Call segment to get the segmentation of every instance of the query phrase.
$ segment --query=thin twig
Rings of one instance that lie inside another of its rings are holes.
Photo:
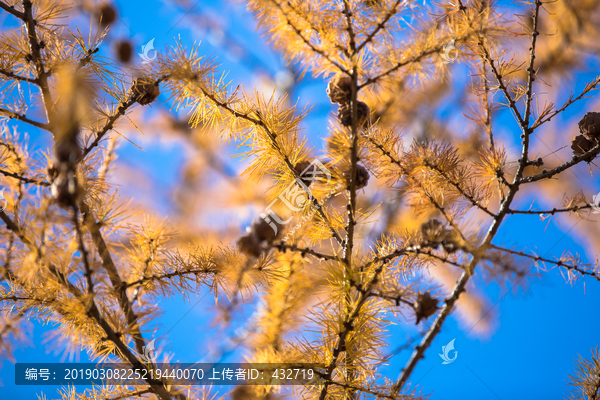
[[[557,213],[572,212],[580,211],[581,210],[593,208],[591,204],[587,204],[582,206],[574,206],[560,209],[554,208],[551,210],[517,210],[509,209],[508,212],[510,214],[518,214],[533,215],[548,214],[553,215]]]
[[[275,0],[270,0],[281,12],[287,23],[302,40],[313,52],[321,56],[327,61],[339,69],[340,71],[349,75],[349,71],[340,64],[331,58],[332,57],[323,50],[316,47],[309,39],[305,38],[301,31],[293,24],[283,8],[279,2]]]
[[[577,266],[572,264],[568,264],[564,261],[560,260],[554,260],[542,257],[542,256],[526,254],[526,253],[519,251],[512,250],[498,246],[490,244],[489,247],[499,251],[504,252],[521,257],[527,258],[532,260],[536,262],[540,262],[552,264],[561,267],[563,267],[569,270],[575,271],[583,275],[586,275],[594,278],[600,281],[600,274],[597,272],[593,272],[587,271]]]
[[[0,170],[0,174],[2,174],[5,176],[14,178],[28,184],[34,184],[42,186],[47,187],[51,185],[49,182],[26,177],[1,169]]]
[[[315,251],[309,248],[302,248],[295,245],[291,245],[285,244],[282,242],[277,243],[273,243],[270,247],[284,252],[288,250],[301,253],[302,256],[309,254],[321,260],[341,261],[340,257],[335,256],[321,253]]]
[[[0,69],[0,74],[4,75],[9,78],[14,80],[28,82],[28,83],[37,84],[37,80],[35,79],[21,76],[10,71],[5,71],[7,70]]]
[[[35,65],[37,76],[37,83],[40,89],[46,115],[49,123],[52,123],[51,116],[54,104],[51,96],[49,82],[48,83],[49,74],[45,69],[44,62],[41,55],[41,49],[36,31],[37,22],[34,20],[31,0],[23,0],[23,6],[24,10],[22,19],[24,21],[27,33],[29,47],[31,54],[32,60]]]
[[[25,122],[29,124],[38,128],[48,130],[50,126],[46,123],[39,122],[31,119],[27,117],[23,114],[16,113],[10,110],[3,107],[0,107],[0,113],[7,115],[10,119],[14,119]]]
[[[575,156],[569,161],[551,170],[544,172],[540,174],[521,178],[518,181],[519,184],[525,184],[534,182],[550,178],[558,174],[583,161],[587,161],[593,158],[600,153],[600,143],[595,146],[587,152],[579,156]]]

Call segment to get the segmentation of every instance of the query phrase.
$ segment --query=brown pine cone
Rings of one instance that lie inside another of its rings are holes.
[[[573,140],[571,147],[575,156],[580,156],[584,154],[588,151],[592,149],[595,145],[594,143],[588,140],[582,135],[576,135]],[[586,159],[589,163],[595,156],[591,156]]]
[[[338,117],[342,125],[347,127],[352,126],[352,109],[350,103],[345,104],[341,105],[338,111]],[[361,127],[365,124],[370,116],[370,110],[368,106],[364,102],[358,101],[357,104],[357,114],[358,126]]]
[[[57,177],[53,181],[51,188],[51,192],[54,198],[60,206],[65,208],[73,206],[76,203],[81,192],[81,189],[77,182],[77,178],[74,172],[69,170],[64,163]]]
[[[133,48],[130,42],[126,40],[125,40],[118,42],[116,45],[116,53],[119,60],[120,61],[124,63],[129,63],[131,60],[133,53]]]
[[[141,105],[146,105],[151,103],[156,100],[160,93],[159,87],[155,83],[151,81],[146,78],[136,78],[133,82],[130,92],[133,100],[134,99]]]
[[[259,241],[267,241],[270,245],[277,237],[281,236],[283,225],[279,224],[270,217],[268,221],[261,217],[253,221],[251,227],[251,231],[256,237]],[[274,227],[270,224],[274,224],[278,232],[275,232]]]
[[[600,113],[596,112],[588,112],[578,123],[580,131],[587,140],[593,143],[600,141]]]
[[[241,252],[250,256],[259,257],[262,251],[260,244],[260,242],[257,237],[253,232],[250,232],[238,239],[237,244],[238,247]]]
[[[441,243],[444,250],[449,253],[452,253],[456,251],[460,248],[461,238],[459,234],[453,229],[449,230],[446,230],[443,236],[443,239]]]
[[[426,319],[432,315],[437,311],[438,307],[438,300],[432,297],[428,291],[424,293],[419,293],[413,305],[415,311],[416,317],[416,324],[418,324],[422,319]]]
[[[365,167],[361,165],[357,165],[356,174],[356,190],[362,189],[367,186],[370,177],[369,173]],[[344,171],[344,177],[349,186],[350,184],[350,171]]]
[[[113,5],[107,4],[103,4],[100,8],[96,10],[96,17],[100,20],[102,27],[106,27],[112,24],[116,20],[117,16],[117,12]]]
[[[425,244],[437,244],[441,242],[445,238],[446,234],[446,230],[444,226],[441,222],[436,219],[432,219],[421,225],[421,233]]]
[[[308,187],[314,182],[315,178],[313,175],[314,166],[313,168],[308,168],[311,166],[311,162],[307,160],[295,164],[294,169],[301,178],[302,182]]]
[[[329,82],[326,90],[331,102],[334,103],[344,104],[350,102],[351,98],[351,93],[352,81],[350,77],[343,75],[338,75]]]

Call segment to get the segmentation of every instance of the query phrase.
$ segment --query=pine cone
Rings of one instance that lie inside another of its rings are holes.
[[[146,78],[136,78],[133,82],[131,89],[131,98],[136,100],[140,105],[146,105],[151,103],[156,100],[160,93],[159,87],[155,83],[151,81]]]
[[[351,93],[352,81],[350,77],[343,75],[338,75],[329,82],[326,90],[331,102],[334,103],[344,104],[350,102],[351,98]]]
[[[571,147],[575,156],[580,156],[584,154],[595,146],[595,144],[588,140],[582,135],[576,135],[573,140]],[[585,159],[589,162],[595,157],[591,155]]]
[[[101,22],[102,27],[106,27],[112,24],[116,20],[117,16],[117,12],[114,6],[107,4],[103,4],[100,8],[96,10],[96,16]]]
[[[265,219],[261,217],[253,221],[251,227],[251,232],[255,235],[259,242],[266,241],[270,244],[278,237],[281,236],[283,225],[278,224],[275,220],[270,219],[270,222],[276,225],[277,231],[276,233],[274,229]]]
[[[361,165],[357,165],[356,174],[356,190],[362,189],[367,186],[370,177],[369,173],[365,167]],[[350,186],[350,171],[344,171],[344,177]]]
[[[342,125],[347,127],[352,126],[352,109],[350,103],[345,104],[341,105],[338,111],[338,117]],[[368,106],[364,102],[358,101],[357,104],[357,114],[358,126],[361,127],[365,124],[370,116],[370,110]]]
[[[307,160],[295,164],[294,169],[298,175],[300,175],[302,181],[308,188],[314,181],[314,177],[312,173],[311,169],[306,170],[311,166],[311,162]]]
[[[436,219],[432,219],[421,225],[421,233],[425,244],[439,244],[445,238],[446,234],[446,230],[444,226],[441,222]]]
[[[255,257],[259,257],[262,251],[260,244],[260,242],[254,232],[250,232],[243,236],[237,241],[237,245],[240,251],[245,254]]]
[[[419,293],[413,305],[416,315],[416,324],[418,324],[422,319],[426,319],[432,315],[437,311],[438,307],[438,300],[432,297],[428,291],[424,293]]]
[[[51,192],[54,198],[61,207],[67,208],[72,206],[76,203],[81,192],[81,188],[78,184],[76,174],[67,168],[66,164],[64,164],[57,176],[53,181],[51,188]]]
[[[452,253],[456,251],[460,248],[461,238],[459,234],[453,229],[451,230],[445,230],[441,244],[445,251],[449,253]]]
[[[133,50],[132,46],[130,42],[126,40],[125,40],[118,42],[116,46],[116,53],[119,60],[120,61],[124,63],[129,63],[131,60],[133,54]]]
[[[600,113],[596,112],[588,112],[578,123],[580,131],[587,140],[593,143],[600,141]]]

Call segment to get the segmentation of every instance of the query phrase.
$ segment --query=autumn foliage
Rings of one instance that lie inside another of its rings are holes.
[[[526,1],[520,4],[522,15],[504,14],[489,0],[456,0],[424,5],[411,0],[253,0],[243,1],[272,46],[299,70],[323,80],[322,99],[336,105],[320,149],[309,148],[301,125],[311,109],[299,109],[286,97],[246,88],[229,78],[200,48],[175,41],[151,63],[123,68],[133,57],[130,43],[118,42],[114,60],[100,55],[118,10],[103,2],[85,11],[92,28],[63,26],[60,18],[75,11],[59,0],[3,0],[0,8],[20,25],[0,35],[0,68],[2,133],[0,163],[6,207],[0,213],[3,224],[0,234],[0,350],[7,358],[24,337],[25,326],[41,320],[54,326],[55,339],[69,349],[84,349],[94,361],[120,361],[139,368],[164,296],[188,296],[209,288],[215,298],[215,321],[226,326],[244,303],[255,300],[260,305],[245,341],[253,361],[315,363],[322,365],[318,383],[286,390],[275,387],[235,388],[231,398],[426,399],[427,388],[412,384],[412,373],[453,311],[482,332],[491,323],[480,298],[465,290],[469,284],[493,281],[509,286],[524,285],[533,273],[563,273],[568,284],[585,278],[597,286],[600,268],[566,249],[558,259],[494,240],[506,219],[569,216],[589,238],[586,247],[598,248],[598,228],[586,221],[594,206],[589,193],[565,174],[574,170],[588,180],[600,148],[600,119],[593,109],[572,124],[579,136],[559,134],[551,121],[600,87],[600,76],[569,96],[555,87],[580,69],[579,54],[593,46],[597,59],[600,11],[595,0]],[[125,125],[150,134],[183,139],[195,156],[185,166],[175,195],[176,209],[169,219],[157,218],[151,204],[136,207],[121,198],[115,161],[119,144],[130,139],[122,133]],[[183,387],[162,379],[143,386],[100,386],[90,390],[64,389],[63,399],[154,398],[212,398],[202,387]],[[428,324],[402,371],[387,377],[379,369],[392,357],[383,351],[389,343],[403,342],[387,334],[391,324]],[[453,70],[461,67],[467,75],[460,127],[445,123],[434,111],[439,99],[456,89]],[[594,400],[600,397],[600,368],[597,349],[579,359],[570,381]],[[252,209],[253,221],[245,232],[239,223],[199,226],[194,218],[201,209],[229,213]],[[41,129],[52,144],[33,150],[26,130]],[[555,193],[539,205],[529,209],[522,200],[537,192]],[[233,151],[245,170],[232,173],[222,155]],[[208,171],[217,171],[219,184],[201,183]],[[512,123],[497,122],[496,116],[507,109]],[[517,141],[521,153],[509,152],[507,138]],[[561,147],[563,160],[545,155]],[[141,113],[151,106],[156,116]],[[227,201],[213,201],[219,192]],[[183,121],[180,110],[190,113]]]

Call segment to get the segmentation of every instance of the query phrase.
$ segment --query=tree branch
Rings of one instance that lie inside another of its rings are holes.
[[[300,179],[301,177],[294,167],[285,153],[284,153],[276,139],[277,138],[261,118],[255,118],[247,114],[241,113],[232,108],[229,104],[222,102],[200,85],[196,85],[202,94],[216,105],[225,110],[235,117],[243,119],[264,130],[275,148],[279,153],[288,167],[289,170],[295,178]],[[317,199],[308,193],[311,202],[318,212],[321,217],[340,246],[343,246],[343,241],[341,237],[332,226]],[[195,83],[192,80],[191,83]]]
[[[305,38],[301,31],[293,24],[283,8],[279,2],[275,0],[270,0],[281,12],[287,23],[302,40],[311,50],[322,57],[337,68],[342,72],[350,75],[350,72],[340,64],[331,58],[332,57],[323,50],[318,48],[313,44],[311,43],[309,39]]]
[[[39,180],[25,177],[19,175],[2,169],[0,169],[0,174],[17,179],[25,183],[32,184],[34,184],[42,186],[47,187],[51,185],[49,182]]]
[[[296,245],[291,245],[285,244],[282,242],[277,243],[272,243],[271,248],[284,252],[287,250],[290,250],[294,252],[299,252],[303,255],[309,254],[315,257],[320,260],[342,261],[339,257],[331,255],[319,253],[309,248],[301,248]]]
[[[127,286],[120,278],[118,271],[102,235],[99,226],[91,212],[88,206],[84,201],[79,201],[79,207],[83,215],[84,222],[91,235],[95,246],[102,261],[102,265],[107,272],[112,285],[117,295],[118,301],[121,308],[126,317],[128,323],[133,332],[132,337],[134,341],[136,349],[139,354],[143,354],[144,348],[146,344],[139,328],[137,317],[134,312],[130,302],[127,296],[126,290]]]
[[[569,161],[549,171],[543,172],[541,174],[535,175],[530,176],[519,179],[518,184],[530,183],[535,182],[541,180],[550,178],[583,161],[587,161],[600,153],[600,144],[598,144],[587,152],[579,156],[575,156]]]
[[[120,335],[115,332],[110,325],[101,315],[93,298],[85,298],[79,289],[69,281],[67,277],[52,264],[46,260],[46,258],[39,247],[31,240],[24,233],[8,216],[4,211],[0,211],[0,217],[5,223],[8,229],[12,231],[30,250],[48,269],[50,273],[56,277],[60,283],[64,285],[69,292],[82,303],[86,305],[86,313],[91,319],[95,320],[106,334],[108,340],[112,341],[122,354],[132,366],[141,370],[146,369],[143,365],[129,349],[125,343],[120,339]],[[151,387],[153,392],[157,394],[162,400],[171,400],[171,397],[162,382],[150,378],[145,380]]]
[[[12,111],[6,108],[2,107],[0,107],[0,113],[7,115],[10,119],[14,119],[22,121],[27,123],[38,128],[48,130],[50,126],[46,123],[39,122],[31,119],[27,117],[23,114],[19,114]]]
[[[10,71],[5,71],[7,70],[0,69],[0,74],[4,75],[9,78],[12,79],[20,81],[28,82],[29,83],[36,84],[38,83],[36,79],[25,77],[18,75]]]
[[[373,272],[372,277],[368,282],[362,285],[358,285],[354,284],[352,287],[356,288],[360,295],[353,308],[347,315],[346,319],[343,323],[344,329],[339,334],[338,342],[334,349],[333,349],[331,362],[326,367],[324,376],[325,380],[324,385],[320,393],[319,400],[325,400],[327,393],[328,387],[331,383],[333,371],[334,371],[337,365],[337,360],[339,356],[344,350],[346,346],[346,341],[349,334],[354,328],[354,324],[373,289],[378,281],[378,279],[386,264],[386,262],[381,262],[381,265],[376,268]],[[391,395],[394,396],[395,392]]]
[[[576,206],[560,209],[555,208],[551,210],[544,211],[540,210],[541,211],[533,210],[517,210],[509,209],[508,212],[510,214],[521,214],[532,215],[549,214],[553,215],[557,213],[570,212],[574,212],[579,211],[585,209],[591,209],[593,205],[587,204],[582,206]]]
[[[398,6],[402,3],[404,3],[404,0],[396,0],[391,9],[382,20],[375,28],[371,33],[367,35],[366,39],[357,47],[356,51],[359,52],[368,44],[372,41],[375,36],[382,30],[390,19],[396,14]]]
[[[583,275],[586,275],[594,278],[600,281],[600,274],[597,272],[593,272],[587,271],[573,264],[569,264],[562,260],[553,260],[536,255],[532,255],[524,253],[524,252],[507,249],[502,247],[490,244],[489,247],[499,251],[504,252],[521,257],[527,258],[532,260],[536,262],[540,262],[552,264],[561,267],[563,267],[569,270],[575,271]]]
[[[5,3],[2,1],[0,1],[0,8],[1,8],[16,17],[22,20],[25,20],[25,14],[15,9],[14,6],[10,6]]]
[[[23,0],[23,6],[24,10],[22,18],[25,24],[28,38],[29,48],[31,52],[31,56],[36,68],[37,76],[37,83],[40,88],[45,111],[49,123],[52,123],[51,116],[54,104],[52,99],[48,80],[49,76],[45,69],[41,54],[41,49],[36,31],[36,22],[33,18],[32,4],[31,0]]]

